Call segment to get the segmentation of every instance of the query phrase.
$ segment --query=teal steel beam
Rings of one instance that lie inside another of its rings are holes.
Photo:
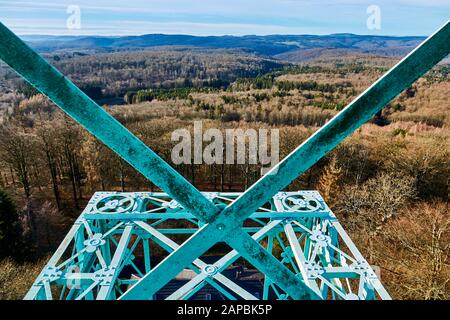
[[[47,266],[56,266],[57,262],[60,260],[64,253],[65,248],[67,247],[82,226],[79,218],[71,228],[61,243],[56,251],[47,263]],[[24,300],[31,300],[38,295],[42,288],[43,289],[41,285],[39,285],[35,282],[32,287],[27,293],[24,298]],[[37,279],[42,279],[44,274],[45,274],[46,270],[42,270]]]
[[[258,270],[260,271],[272,280],[272,282],[280,286],[293,300],[316,300],[321,299],[321,294],[298,277],[278,260],[273,255],[269,254],[265,248],[254,240],[251,236],[243,232],[236,232],[227,236],[226,243],[236,250],[249,262]]]
[[[230,221],[225,221],[219,217],[214,222],[206,225],[199,229],[196,233],[141,279],[131,288],[120,297],[121,300],[137,300],[148,299],[160,290],[167,283],[186,267],[192,263],[194,257],[199,257],[222,238],[229,235],[227,242],[246,259],[261,271],[290,295],[295,299],[316,299],[319,297],[296,276],[284,266],[273,256],[267,253],[264,248],[247,234],[242,231],[238,225],[232,226]],[[189,250],[182,250],[186,244],[189,244]]]
[[[115,281],[119,274],[122,269],[118,267],[122,261],[122,259],[127,248],[128,243],[131,238],[133,230],[133,226],[129,223],[125,228],[123,233],[118,244],[112,260],[108,267],[111,271],[112,275],[107,283],[101,283],[100,289],[97,295],[96,300],[105,300],[109,298],[114,287]]]
[[[211,217],[220,211],[181,175],[127,129],[84,93],[72,82],[27,45],[0,22],[0,59],[10,66],[33,86],[45,95],[59,107],[107,146],[120,156],[156,185],[168,193],[188,210],[193,212],[204,220],[209,221]]]
[[[141,221],[134,221],[135,224],[139,226],[167,246],[170,252],[174,251],[174,250],[178,249],[179,245],[175,242],[158,231],[146,223]],[[219,273],[211,276],[216,280],[225,286],[231,289],[242,297],[247,300],[257,300],[256,298],[245,290],[239,287],[221,274]],[[192,262],[201,272],[203,268],[208,265],[198,258]]]
[[[216,217],[219,210],[194,187],[147,146],[86,95],[74,84],[29,47],[2,24],[0,24],[0,58],[10,66],[30,83],[53,101],[70,116],[134,167],[145,176],[169,194],[188,210],[193,213],[204,222],[210,222],[212,217]],[[240,249],[249,251],[241,253],[253,261],[255,251],[259,253],[258,258],[265,257],[266,271],[273,270],[278,270],[271,276],[277,278],[281,272],[285,277],[279,285],[293,296],[298,294],[292,290],[294,283],[298,287],[303,287],[301,281],[297,278],[272,256],[263,251],[259,244],[241,230],[236,229],[246,241],[247,245],[252,242],[256,249],[251,251],[247,246]],[[223,233],[222,224],[228,230],[234,221],[225,221],[221,223],[217,223],[211,227]],[[192,257],[196,252],[200,256],[214,244],[213,239],[203,251],[200,250],[205,246],[198,246],[195,251],[190,252],[188,257]],[[143,283],[156,288],[155,284],[145,278],[135,286],[141,288]],[[164,278],[159,279],[162,285],[169,281],[170,272],[164,272]],[[181,269],[191,263],[173,265]],[[144,291],[139,297],[152,297]],[[255,264],[261,265],[259,261],[254,260]],[[165,283],[162,279],[169,279]]]
[[[103,299],[113,299],[123,294],[122,287],[134,285],[139,279],[125,274],[113,280],[123,267],[128,264],[134,268],[137,276],[142,277],[141,269],[134,265],[132,256],[136,253],[140,240],[150,239],[163,248],[169,251],[175,250],[178,245],[161,233],[162,229],[155,229],[147,222],[128,220],[121,208],[116,208],[117,214],[123,217],[123,221],[113,225],[103,226],[96,221],[85,220],[85,215],[95,209],[98,203],[117,201],[115,192],[108,197],[94,196],[78,219],[84,227],[71,237],[71,244],[57,251],[62,253],[51,259],[53,263],[44,268],[45,274],[37,279],[33,287],[41,289],[38,293],[35,289],[29,299],[52,299],[49,289],[62,288],[60,298],[66,300],[92,299],[101,298],[100,291],[105,291]],[[306,250],[305,238],[310,238],[314,248],[323,248],[314,254],[306,256],[305,265],[310,288],[319,285],[322,297],[331,297],[326,293],[330,291],[334,299],[337,293],[341,299],[374,299],[376,294],[385,299],[389,299],[388,295],[383,295],[383,287],[369,265],[355,248],[345,233],[336,229],[339,225],[333,219],[297,219],[285,221],[276,220],[264,225],[251,237],[258,242],[265,236],[275,236],[284,252],[283,259],[290,259],[295,250],[301,257]],[[241,255],[236,249],[212,265],[205,266],[198,257],[194,262],[201,271],[192,281],[180,288],[167,299],[187,299],[208,282],[228,298],[232,300],[239,296],[249,300],[256,298],[219,274]],[[300,193],[281,193],[272,200],[280,214],[290,210],[292,206],[284,205],[286,197],[294,197]],[[114,242],[115,252],[109,247],[111,258],[106,260],[106,265],[92,252],[93,248],[102,250],[102,255],[108,241]],[[350,288],[344,288],[339,278],[354,279],[360,283],[360,290],[357,297],[353,295]],[[264,300],[269,298],[267,289],[269,285],[280,299],[286,299],[287,295],[272,285],[270,278],[266,277]],[[122,197],[138,200],[138,210],[145,210],[145,206],[141,203],[142,199],[140,195],[124,194]],[[88,233],[89,239],[93,240],[98,232],[106,243],[87,241],[80,234]],[[337,257],[335,253],[337,249],[333,244],[338,245],[340,240],[344,241],[347,249],[345,253],[339,250]],[[130,234],[131,226],[133,226],[134,243],[129,247],[125,244]],[[340,239],[329,243],[325,239],[339,233]],[[86,247],[78,247],[75,240],[80,238]],[[298,251],[292,246],[292,241],[302,244]],[[320,203],[324,203],[320,195],[316,194],[314,199]],[[279,236],[283,230],[290,244]],[[135,208],[129,207],[126,212],[134,212]],[[290,236],[286,226],[292,225]],[[224,286],[218,286],[215,280],[221,281]],[[296,231],[302,234],[297,241]],[[302,291],[294,285],[293,291]],[[270,242],[266,250],[271,253]],[[316,220],[314,225],[308,224],[312,220]],[[198,272],[194,266],[187,267]],[[121,239],[116,238],[117,233],[121,235]],[[265,272],[265,266],[258,268]],[[254,245],[248,246],[254,251]],[[315,266],[312,272],[309,266]],[[112,290],[106,293],[106,287]],[[105,217],[104,223],[110,220]],[[301,278],[298,269],[297,277]],[[179,221],[187,221],[182,217]],[[234,297],[228,293],[233,291]],[[88,260],[89,266],[84,267]],[[50,282],[51,287],[44,282]],[[300,298],[295,295],[291,298]],[[292,250],[286,246],[291,245]],[[241,243],[246,242],[236,239]],[[146,269],[145,273],[151,271]],[[64,289],[69,288],[70,292]]]
[[[303,279],[303,281],[316,290],[316,292],[320,292],[319,289],[314,281],[310,281],[306,269],[306,257],[304,253],[301,248],[301,246],[298,240],[293,227],[291,223],[289,223],[284,226],[286,236],[292,250],[295,259],[298,266],[300,270],[300,273]],[[318,294],[321,295],[321,293]]]
[[[94,213],[86,214],[85,217],[88,220],[102,220],[106,218],[112,220],[122,220],[126,214],[126,218],[136,220],[145,220],[152,219],[150,220],[169,219],[192,219],[197,217],[193,214],[186,211],[178,211],[176,212],[152,213],[141,213],[117,214],[111,214],[103,213],[100,217],[100,215]],[[251,216],[251,218],[258,219],[265,219],[280,220],[288,218],[326,218],[330,216],[328,211],[307,212],[295,211],[285,212],[281,214],[275,211],[271,211],[269,212],[254,212]]]
[[[289,294],[293,299],[316,299],[320,298],[320,293],[309,287],[263,248],[260,244],[244,232],[239,225],[229,231],[233,219],[229,219],[225,221],[220,217],[213,223],[206,225],[198,231],[194,237],[198,242],[193,244],[187,256],[183,255],[183,251],[176,250],[138,282],[135,286],[122,295],[119,299],[130,299],[134,300],[143,299],[147,299],[152,296],[179,273],[184,268],[189,265],[192,260],[192,256],[198,257],[208,249],[208,239],[218,239],[222,233],[226,232],[225,241],[258,269]],[[201,236],[195,236],[201,233]]]
[[[170,296],[166,300],[175,300],[179,299],[183,297],[193,288],[199,283],[200,283],[208,276],[204,273],[197,274],[197,276],[180,288]],[[240,256],[236,250],[233,250],[213,264],[217,269],[218,273],[223,271],[231,264],[237,260]],[[268,224],[259,230],[251,236],[258,242],[270,232],[271,232],[282,222],[278,220],[279,221],[272,221]]]
[[[219,214],[239,219],[245,220],[252,212],[265,203],[275,194],[287,186],[300,175],[304,173],[341,142],[368,121],[377,113],[383,109],[386,105],[443,59],[450,54],[450,20],[426,40],[365,91],[332,119],[265,175]]]
[[[199,256],[217,242],[224,239],[251,262],[263,270],[294,298],[299,296],[294,290],[305,289],[305,284],[296,278],[272,256],[267,254],[260,245],[240,229],[239,225],[255,209],[266,202],[277,191],[283,188],[339,143],[343,139],[369,119],[388,102],[414,81],[441,59],[437,60],[443,50],[448,55],[448,23],[444,27],[370,88],[273,170],[223,211],[219,216],[219,210],[182,177],[151,150],[84,94],[78,88],[27,46],[4,26],[0,24],[0,38],[5,41],[0,42],[0,57],[87,129],[157,185],[163,188],[174,198],[203,221],[211,223],[200,230],[177,250],[146,276],[148,276],[165,266],[173,264],[171,271],[164,278],[188,264],[192,256]],[[146,285],[155,286],[144,279],[123,296],[131,296]],[[371,101],[375,105],[367,111],[360,108]],[[209,240],[196,247],[192,246],[200,239]],[[388,81],[397,76],[400,81],[396,82]],[[419,67],[411,66],[411,61],[417,63]],[[136,296],[145,297],[145,291]],[[442,36],[447,42],[442,45]],[[428,50],[429,54],[419,53]],[[238,243],[235,239],[242,239]],[[409,72],[403,77],[405,71]],[[381,90],[387,90],[386,94]]]
[[[205,252],[213,245],[223,239],[234,248],[232,240],[240,230],[230,225],[243,221],[254,211],[265,203],[277,192],[285,187],[301,174],[307,170],[343,140],[369,120],[388,103],[450,53],[450,22],[447,22],[444,26],[426,40],[370,87],[312,136],[238,198],[223,210],[213,222],[201,229],[184,243],[181,247],[164,260],[151,272],[123,295],[120,299],[140,299],[145,298],[145,290],[153,291],[157,288],[150,289],[156,279],[163,282],[168,281],[165,277],[174,276],[189,264],[189,255],[199,256]],[[266,271],[272,271],[266,275],[272,278],[278,277],[273,266],[267,266],[268,261],[273,262],[265,253],[264,257],[258,257],[250,247],[240,246],[240,252],[244,257],[262,261],[266,258]],[[171,269],[171,272],[165,274],[161,271]],[[303,282],[299,288],[307,287]],[[255,248],[260,245],[253,243]],[[162,274],[160,279],[156,274]],[[285,278],[285,282],[290,282]]]

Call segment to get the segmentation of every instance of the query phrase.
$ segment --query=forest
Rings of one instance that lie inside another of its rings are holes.
[[[78,54],[73,52],[46,54],[46,58],[169,163],[172,146],[171,133],[178,128],[193,130],[193,121],[202,120],[204,128],[265,128],[280,129],[280,159],[287,155],[397,62],[399,58],[361,55],[326,58],[295,64],[234,50],[176,49],[162,49],[96,54]],[[448,213],[448,200],[450,169],[450,99],[449,63],[445,62],[437,66],[397,98],[375,117],[289,186],[289,190],[319,190],[370,263],[380,267],[382,280],[394,299],[450,299],[450,217]],[[46,98],[21,80],[6,65],[0,65],[0,299],[21,299],[51,254],[95,191],[157,191],[156,187],[64,114]],[[243,191],[259,179],[261,168],[257,165],[204,165],[173,166],[198,188],[205,191]]]

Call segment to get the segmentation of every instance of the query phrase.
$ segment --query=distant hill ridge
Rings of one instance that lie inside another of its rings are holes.
[[[306,50],[317,49],[337,49],[357,53],[374,53],[382,55],[403,55],[418,45],[426,37],[412,36],[395,37],[390,36],[358,35],[342,33],[344,34],[318,35],[278,35],[258,36],[254,35],[242,36],[202,36],[180,35],[151,34],[136,36],[119,36],[115,37],[99,36],[52,36],[38,35],[22,36],[31,46],[40,51],[69,50],[92,50],[111,51],[129,49],[175,46],[218,49],[241,49],[250,51],[261,55],[285,57],[292,58]]]

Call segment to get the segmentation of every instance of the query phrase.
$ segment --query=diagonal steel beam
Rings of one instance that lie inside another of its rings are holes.
[[[219,218],[217,220],[204,226],[195,234],[173,252],[142,278],[132,287],[120,297],[120,300],[142,300],[149,299],[185,268],[190,265],[195,258],[199,257],[222,238],[226,237],[227,243],[247,260],[295,299],[317,299],[320,297],[315,293],[300,279],[289,270],[278,260],[270,254],[255,240],[250,236],[242,231],[241,227],[236,225],[232,226],[229,221],[224,221]],[[188,244],[188,249],[184,248]]]
[[[45,95],[70,116],[147,178],[169,194],[187,209],[193,212],[204,220],[209,221],[211,216],[218,213],[218,209],[182,176],[140,140],[85,94],[72,82],[52,66],[0,22],[0,59],[10,66],[33,86]]]
[[[229,228],[231,222],[235,224],[243,221],[253,212],[277,192],[285,187],[292,181],[311,167],[320,159],[335,147],[343,140],[369,120],[387,104],[450,53],[450,21],[449,21],[358,97],[324,126],[257,182],[249,189],[220,213],[213,223],[201,229],[189,239],[177,250],[164,260],[151,272],[120,298],[125,299],[144,298],[139,291],[151,285],[153,280],[158,279],[155,275],[159,273],[164,278],[163,270],[170,269],[176,275],[185,266],[189,265],[189,255],[201,255],[216,243],[223,239],[234,248],[233,238],[236,234],[236,228]],[[246,257],[252,257],[252,248],[241,246],[239,253]],[[272,270],[267,276],[272,277],[276,275],[268,262],[274,260],[266,260],[266,270]],[[224,232],[217,232],[218,225]],[[267,258],[267,252],[264,258],[260,256],[261,261]]]
[[[167,298],[167,300],[177,300],[187,295],[189,291],[203,281],[208,276],[204,273],[200,273],[194,278],[179,289]],[[213,264],[217,269],[217,272],[221,272],[227,268],[231,264],[237,260],[240,256],[236,250],[233,250]],[[274,220],[251,236],[258,242],[264,237],[268,235],[266,234],[271,231],[278,226],[281,222],[281,220]]]
[[[193,255],[198,256],[223,238],[244,256],[279,282],[283,288],[295,298],[297,294],[291,294],[293,287],[305,287],[282,268],[279,262],[265,252],[260,245],[236,226],[273,195],[310,167],[347,136],[372,117],[376,112],[440,60],[448,54],[448,23],[364,93],[282,162],[228,207],[218,217],[219,211],[191,185],[152,151],[85,95],[74,85],[46,62],[0,23],[0,37],[7,46],[0,46],[0,53],[7,53],[0,56],[4,60],[36,87],[47,95],[70,115],[142,173],[164,189],[186,208],[204,221],[212,223],[199,231],[155,269],[150,274],[175,261],[172,272],[189,264]],[[102,135],[97,120],[105,120],[104,124],[111,125],[119,131],[109,131],[106,135]],[[143,165],[146,159],[133,157],[137,151],[142,151],[154,161]],[[137,285],[130,289],[131,294],[144,285],[147,281],[140,281]],[[360,110],[365,103],[375,103],[368,111]],[[26,62],[16,58],[17,53],[26,57]],[[209,239],[200,245],[200,239]],[[388,89],[384,97],[382,89]],[[399,82],[391,81],[398,76]],[[84,109],[75,105],[80,102]],[[126,139],[119,139],[124,133]],[[297,161],[304,161],[299,167]],[[51,90],[56,83],[57,89]],[[402,77],[402,72],[406,72],[406,76]],[[152,172],[149,168],[159,170]],[[197,242],[198,246],[192,246]],[[130,146],[125,145],[131,142]]]
[[[169,194],[187,209],[204,222],[217,221],[218,209],[193,186],[142,142],[86,95],[74,84],[29,47],[0,22],[0,58],[10,66],[30,83],[54,102],[70,116],[149,179]],[[249,237],[240,230],[236,229],[246,241],[247,246],[240,249],[248,251],[241,252],[243,256],[247,256],[251,262],[254,258],[255,252],[259,252],[259,258],[264,258],[263,263],[254,262],[259,265],[266,266],[267,271],[278,270],[273,276],[276,280],[280,273],[285,275],[282,282],[278,284],[293,296],[297,296],[297,292],[292,290],[294,284],[302,288],[302,283],[273,257],[264,252],[258,243]],[[175,264],[181,269],[190,264],[194,258],[204,253],[202,244],[183,258],[192,260],[185,265]],[[211,227],[223,233],[222,225],[226,227],[227,231],[235,227],[234,221],[225,221],[221,223],[217,223]],[[139,282],[137,287],[141,287],[151,279],[151,275],[147,275],[149,279],[145,278]],[[213,233],[207,236],[212,240],[207,242],[211,247],[214,243]],[[163,275],[167,278],[172,273],[164,271]],[[250,250],[249,243],[255,246],[256,250]],[[160,280],[160,284],[167,283]]]
[[[247,218],[252,212],[265,203],[274,195],[287,186],[300,175],[304,173],[341,142],[368,121],[377,113],[383,109],[386,105],[443,59],[450,54],[450,20],[391,69],[332,119],[308,139],[226,208],[219,214],[243,220]]]
[[[133,226],[129,223],[125,228],[123,233],[118,244],[110,265],[108,266],[113,274],[110,279],[109,279],[100,285],[100,288],[96,298],[98,300],[104,300],[108,299],[112,292],[114,288],[116,278],[119,276],[120,270],[119,266],[122,261],[124,254],[132,235],[133,231]]]
[[[135,224],[141,228],[146,231],[165,245],[167,249],[173,251],[178,249],[179,245],[174,241],[169,238],[148,224],[144,222],[140,221],[134,221]],[[225,286],[237,293],[246,300],[258,300],[254,296],[221,274],[218,273],[212,276],[216,281],[221,283]],[[201,272],[207,264],[198,258],[192,262],[200,271],[200,275],[205,273]]]

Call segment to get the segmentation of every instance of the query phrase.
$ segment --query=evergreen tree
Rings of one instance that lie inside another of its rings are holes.
[[[22,235],[22,229],[18,213],[16,208],[13,202],[6,193],[0,190],[0,259],[8,257],[19,258],[19,255],[22,251],[22,244],[23,240]]]

